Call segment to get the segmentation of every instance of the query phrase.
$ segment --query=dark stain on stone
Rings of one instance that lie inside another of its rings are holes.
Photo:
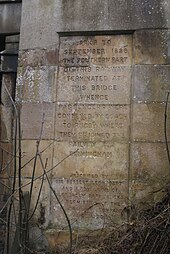
[[[58,57],[59,54],[57,49],[52,49],[54,50],[47,51],[46,54],[46,58],[49,65],[56,65],[58,62],[59,55]]]
[[[137,59],[137,63],[145,63],[148,61],[154,64],[164,64],[168,62],[167,56],[168,54],[168,48],[167,44],[168,38],[168,32],[165,30],[146,30],[141,31],[138,31],[136,35],[136,51],[139,55],[139,59]]]

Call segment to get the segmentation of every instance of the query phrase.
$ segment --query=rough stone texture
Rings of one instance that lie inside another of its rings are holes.
[[[21,3],[0,3],[0,33],[8,34],[12,33],[19,33],[20,29],[21,15]]]
[[[37,208],[34,214],[34,216],[32,220],[33,224],[31,225],[36,225],[40,228],[47,228],[50,223],[50,196],[51,194],[47,180],[44,180],[42,189],[38,204]],[[34,181],[33,190],[33,194],[31,200],[31,205],[30,216],[34,210],[35,205],[37,200],[40,188],[42,183],[42,179],[37,179],[39,180]],[[24,178],[26,179],[22,179],[22,185],[28,185],[22,188],[22,189],[24,193],[30,191],[30,184],[29,184],[31,181],[32,180]],[[17,184],[18,184],[17,180],[16,183]]]
[[[169,84],[170,76],[170,66],[168,65],[136,65],[134,71],[134,76],[135,74],[134,81],[134,100],[135,102],[139,101],[146,102],[155,102],[153,101],[160,102],[165,102],[167,97],[167,93],[170,89],[170,82]]]
[[[109,0],[105,1],[77,0],[51,0],[46,3],[46,1],[34,0],[29,0],[31,1],[23,0],[22,22],[21,31],[22,35],[21,42],[21,49],[28,49],[48,47],[51,45],[58,45],[58,32],[93,31],[110,31],[133,30],[148,28],[168,28],[170,24],[169,15],[169,2],[166,0],[149,0],[151,1],[131,0],[115,1]]]
[[[18,71],[17,81],[16,92],[16,96],[19,101],[20,99],[24,102],[31,102],[35,103],[35,102],[39,103],[46,102],[53,102],[55,98],[56,89],[55,82],[55,77],[56,67],[50,66],[51,67],[46,66],[36,67],[31,67],[29,66],[25,68],[19,68]]]
[[[55,135],[56,141],[54,151],[54,165],[56,165],[66,157],[70,156],[54,169],[53,174],[53,185],[68,212],[69,217],[75,229],[80,222],[81,227],[86,229],[101,228],[105,222],[109,224],[111,220],[118,224],[127,217],[121,216],[121,212],[127,204],[128,200],[128,186],[129,158],[130,116],[130,98],[131,76],[132,50],[132,35],[124,35],[116,36],[91,36],[61,37],[58,79],[58,86],[56,110]],[[52,199],[52,213],[53,221],[56,226],[65,226],[65,220],[58,204]],[[112,86],[117,84],[118,90],[106,91],[102,88]],[[53,215],[57,212],[59,219]],[[74,209],[78,204],[80,209]],[[94,93],[94,100],[90,96]],[[82,89],[84,85],[87,89]],[[100,87],[99,91],[95,90]],[[82,100],[80,96],[84,96]]]
[[[56,142],[54,153],[54,165],[58,165],[54,170],[53,171],[53,186],[57,193],[65,208],[68,212],[73,228],[80,226],[85,229],[90,228],[101,228],[104,223],[110,223],[110,221],[114,221],[115,223],[119,223],[127,217],[124,215],[120,216],[121,211],[127,206],[128,198],[128,188],[127,184],[128,176],[128,160],[129,156],[128,148],[128,144],[122,144],[116,143],[112,144],[99,142],[95,143],[77,142]],[[65,219],[59,206],[56,202],[54,198],[52,198],[52,214],[54,225],[58,227],[66,226]],[[59,162],[74,151],[78,151],[66,159],[59,165]],[[58,218],[54,217],[57,212]]]
[[[22,140],[22,144],[21,142],[22,148],[22,158],[23,156],[22,163],[22,174],[23,178],[31,178],[34,166],[34,161],[36,154],[37,144],[35,140]],[[39,151],[43,161],[45,165],[47,159],[47,167],[49,170],[52,166],[52,155],[53,141],[41,140],[39,147]],[[40,162],[40,160],[38,157],[35,171],[35,177],[38,177],[42,175],[43,173],[43,169]]]
[[[81,227],[81,229],[100,229],[107,226],[112,222],[117,224],[121,222],[127,217],[125,216],[124,218],[122,210],[127,206],[128,200],[128,190],[127,181],[105,180],[92,179],[88,178],[82,179],[71,179],[60,178],[53,180],[53,188],[57,191],[58,195],[66,210],[71,221],[72,227],[75,228]],[[63,214],[60,207],[52,196],[52,216],[54,225],[59,227],[57,229],[67,226],[67,223]],[[57,214],[59,216],[54,216]]]
[[[58,92],[57,95],[58,101],[89,103],[101,103],[128,104],[130,103],[131,72],[132,54],[132,37],[128,35],[121,35],[119,36],[92,36],[88,38],[82,36],[72,37],[62,37],[60,44],[60,59]]]
[[[139,104],[134,104],[133,111],[133,139],[137,141],[142,141],[153,142],[160,141],[164,142],[165,141],[164,130],[164,115],[165,107],[164,103],[153,103],[149,104],[137,103]],[[167,132],[169,133],[170,129],[170,118],[168,118],[168,122],[167,124],[168,128]]]
[[[56,134],[55,138],[59,141],[107,141],[127,141],[129,138],[129,130],[130,126],[129,111],[129,106],[124,106],[120,105],[116,106],[112,104],[108,105],[102,104],[72,104],[60,103],[57,108],[56,115]]]
[[[170,61],[170,35],[169,30],[141,30],[143,31],[139,31],[135,32],[134,40],[135,48],[135,64],[168,64]]]
[[[156,183],[158,184],[162,182],[166,183],[167,182],[169,181],[168,177],[169,173],[169,165],[166,148],[165,143],[134,143],[133,148],[133,179],[143,182],[148,182],[152,186]]]
[[[146,182],[137,181],[133,181],[132,185],[131,186],[131,200],[132,208],[134,204],[135,205],[135,209],[133,210],[131,216],[134,218],[140,214],[141,208],[142,210],[145,206],[145,209],[150,209],[155,203],[160,201],[163,196],[165,195],[164,191],[162,191],[163,184],[160,185],[160,181],[158,184],[151,185],[150,182],[144,183]]]
[[[36,249],[38,251],[48,251],[48,247],[49,247],[46,237],[45,238],[44,233],[42,229],[38,227],[34,226],[35,227],[30,228],[30,246],[32,249]],[[36,238],[36,242],[35,240]]]
[[[65,155],[73,154],[62,162],[53,172],[53,177],[77,178],[81,179],[81,178],[106,180],[110,179],[117,180],[127,180],[128,175],[129,155],[129,145],[125,143],[115,143],[113,144],[108,142],[104,143],[100,142],[80,142],[55,142],[54,157],[54,166],[67,156]]]
[[[29,67],[45,66],[49,65],[50,66],[57,66],[58,64],[58,49],[55,47],[49,47],[46,49],[39,49],[25,50],[21,50],[19,56],[19,65],[20,67],[24,67],[31,66]]]
[[[54,125],[54,104],[48,103],[24,103],[22,104],[21,113],[21,117],[22,137],[24,139],[39,139],[41,132],[42,122],[43,124],[43,129],[41,138],[44,139],[52,139],[54,134],[53,135]]]

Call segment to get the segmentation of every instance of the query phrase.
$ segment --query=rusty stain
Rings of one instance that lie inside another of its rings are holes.
[[[58,63],[58,56],[59,58],[58,54],[58,50],[56,49],[48,51],[47,50],[46,55],[47,63],[50,65],[57,65]]]

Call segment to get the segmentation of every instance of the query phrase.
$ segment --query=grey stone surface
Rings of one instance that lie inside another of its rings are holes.
[[[127,206],[128,200],[128,186],[127,181],[121,181],[93,178],[95,179],[83,178],[70,179],[62,178],[53,179],[53,187],[58,194],[59,198],[68,212],[71,224],[73,229],[75,228],[86,229],[90,229],[92,230],[97,229],[101,229],[107,225],[112,224],[116,225],[123,222],[122,210]],[[57,228],[62,228],[67,226],[66,221],[62,212],[59,205],[58,205],[55,200],[52,196],[51,209],[51,213],[53,220],[53,226]]]
[[[0,33],[6,33],[4,34],[15,33],[19,33],[20,29],[21,15],[21,3],[9,3],[5,4],[0,4]]]
[[[38,251],[47,251],[49,246],[48,245],[47,239],[45,237],[42,230],[39,228],[35,226],[30,229],[30,243],[31,247],[37,250]],[[36,238],[36,242],[35,240]]]
[[[124,106],[120,105],[116,106],[112,104],[80,104],[72,104],[74,105],[64,103],[58,105],[56,113],[56,139],[60,141],[88,141],[92,142],[103,141],[107,142],[121,141],[127,141],[129,138],[129,127],[130,123],[129,114],[130,108],[128,105]]]
[[[165,102],[166,100],[168,91],[170,91],[170,65],[136,65],[134,71],[134,76],[135,74],[134,81],[134,101],[151,102],[155,101],[160,102]]]
[[[62,37],[60,41],[58,81],[58,90],[57,97],[59,102],[73,102],[87,103],[122,104],[130,104],[130,98],[131,76],[132,52],[132,35],[117,35],[107,36],[101,35],[103,36],[80,36]]]
[[[45,102],[53,102],[55,99],[56,88],[55,81],[55,77],[56,67],[52,66],[31,67],[29,66],[26,68],[18,68],[18,73],[16,89],[16,96],[17,100],[22,100],[22,102],[38,102],[36,103]]]
[[[56,47],[48,47],[45,49],[40,49],[24,50],[20,50],[19,57],[19,66],[22,67],[26,67],[30,66],[31,67],[50,66],[57,66],[59,61],[58,50]]]
[[[58,42],[58,32],[63,32],[100,31],[108,31],[135,30],[147,28],[166,28],[170,26],[169,15],[169,5],[168,1],[162,0],[152,0],[148,1],[142,0],[111,0],[101,1],[97,0],[93,1],[89,0],[48,0],[50,1],[42,0],[29,0],[31,1],[23,0],[22,24],[21,35],[21,48],[24,49],[40,47],[45,47],[59,43]]]
[[[135,60],[135,64],[166,64],[170,63],[170,30],[166,29],[150,29],[148,30],[144,30],[136,31],[134,35],[134,44]]]
[[[23,103],[21,110],[21,126],[23,133],[22,138],[27,140],[32,139],[38,139],[40,136],[43,118],[44,118],[44,122],[42,135],[42,139],[52,139],[54,134],[53,133],[53,129],[54,129],[53,125],[54,119],[54,104],[46,103]]]
[[[135,103],[133,106],[133,134],[133,139],[134,141],[153,142],[165,142],[164,123],[164,118],[165,107],[164,103]],[[170,133],[170,118],[168,118],[167,121],[167,133]]]
[[[135,142],[132,147],[133,151],[133,179],[135,179],[139,181],[148,182],[152,185],[156,182],[162,181],[161,180],[161,179],[166,182],[168,182],[168,178],[167,177],[169,174],[169,166],[165,143],[145,143]]]

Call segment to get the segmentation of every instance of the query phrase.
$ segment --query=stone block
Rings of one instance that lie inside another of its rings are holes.
[[[48,4],[43,5],[42,3],[47,2],[45,1],[41,1],[41,2],[34,0],[30,0],[29,2],[25,1],[22,2],[22,14],[24,18],[23,18],[21,26],[21,35],[22,33],[20,48],[22,49],[45,48],[50,46],[48,45],[54,45],[58,43],[58,36],[57,32],[59,31],[58,26],[61,21],[59,21],[60,11],[60,4],[58,1],[50,0],[48,2]],[[57,23],[54,21],[58,17]],[[38,9],[38,14],[37,12]],[[31,13],[32,15],[29,14]]]
[[[169,165],[166,147],[166,143],[134,143],[133,146],[132,151],[133,177],[134,179],[141,182],[145,183],[147,182],[152,186],[156,185],[156,186],[160,185],[160,188],[166,184],[169,180],[168,181],[169,171]]]
[[[170,49],[170,37],[169,30],[160,30],[156,29],[158,30],[144,30],[136,31],[135,34],[134,38],[135,56],[135,64],[169,64],[170,62],[170,57],[169,53]]]
[[[155,203],[160,201],[164,196],[165,194],[164,190],[160,189],[160,185],[154,186],[147,182],[146,183],[144,182],[139,181],[135,180],[137,181],[133,181],[131,188],[131,201],[133,209],[132,208],[131,214],[131,218],[137,218],[140,214],[140,210],[148,209],[152,208],[155,204]]]
[[[45,228],[49,225],[50,215],[49,217],[50,211],[50,194],[51,194],[49,186],[47,180],[45,179],[43,183],[43,185],[39,199],[38,205],[32,218],[32,223],[36,222],[36,225],[40,225],[38,226],[42,228],[45,227]],[[42,179],[37,179],[39,180],[34,181],[33,189],[30,206],[30,213],[29,215],[31,216],[33,212],[39,195],[39,191],[42,183]],[[30,186],[31,182],[30,179],[25,179],[22,179],[22,189],[23,193],[31,192],[30,191]],[[18,186],[18,178],[16,181],[16,186]],[[16,197],[18,197],[18,191],[16,194]]]
[[[59,103],[57,107],[56,115],[55,134],[55,138],[59,141],[95,141],[113,141],[129,141],[129,135],[130,121],[129,116],[130,106],[128,105],[124,106],[120,105],[106,104],[77,104]]]
[[[111,224],[112,223],[120,223],[126,219],[126,215],[124,215],[123,210],[127,206],[128,198],[128,178],[129,156],[129,144],[117,143],[112,144],[99,142],[56,142],[55,145],[53,166],[57,165],[53,171],[53,187],[66,211],[74,229],[75,228],[81,227],[81,229],[99,229]],[[54,226],[65,227],[67,224],[62,211],[54,196],[52,198],[52,214]],[[55,216],[56,213],[59,216]]]
[[[54,101],[55,98],[56,88],[54,85],[55,81],[55,77],[56,67],[47,67],[45,66],[33,68],[29,66],[25,67],[27,68],[20,68],[18,71],[17,83],[16,90],[16,99],[25,102],[50,102]]]
[[[155,102],[153,101],[160,102],[165,102],[167,98],[167,94],[170,90],[170,82],[169,84],[170,76],[170,66],[168,65],[136,65],[134,71],[134,76],[135,74],[134,81],[134,101],[149,102]]]
[[[71,179],[57,178],[53,180],[53,186],[63,206],[67,213],[71,223],[73,229],[81,227],[81,230],[86,229],[99,229],[107,227],[110,225],[119,225],[123,221],[127,221],[123,214],[128,201],[128,186],[127,182],[121,181],[108,180],[90,179]],[[51,209],[54,227],[64,228],[68,226],[65,218],[60,206],[56,200],[54,196],[52,196],[52,203]]]
[[[37,141],[33,140],[22,140],[21,144],[22,152],[22,177],[31,179],[34,167],[35,160],[37,148]],[[46,170],[49,170],[52,166],[52,155],[53,141],[40,140],[42,141],[40,141],[39,150],[44,166],[44,168],[46,164]],[[39,156],[37,156],[35,170],[35,177],[39,177],[40,176],[44,173],[43,169]]]
[[[105,180],[109,179],[116,180],[127,180],[128,176],[129,160],[129,144],[123,143],[116,143],[112,144],[107,142],[80,142],[56,142],[54,152],[54,165],[56,165],[62,161],[53,171],[53,177],[78,178],[92,178],[100,180]]]
[[[149,141],[147,142],[165,141],[164,126],[164,120],[165,104],[163,103],[152,103],[148,104],[140,103],[135,103],[133,106],[133,129],[132,131],[133,139],[137,141]],[[167,118],[167,133],[169,133],[170,131],[170,118]]]
[[[131,73],[132,53],[132,35],[115,35],[113,36],[83,36],[61,37],[60,48],[60,63],[58,79],[58,101],[64,102],[99,103],[130,104]]]
[[[41,131],[42,123],[44,117],[44,121],[42,135],[42,139],[53,139],[54,135],[54,117],[55,105],[50,103],[24,103],[22,104],[21,113],[21,123],[22,135],[22,139],[39,139]]]
[[[19,65],[20,67],[24,67],[31,66],[29,67],[46,66],[57,66],[58,64],[58,49],[55,47],[49,47],[45,49],[37,49],[21,50],[19,54]]]

